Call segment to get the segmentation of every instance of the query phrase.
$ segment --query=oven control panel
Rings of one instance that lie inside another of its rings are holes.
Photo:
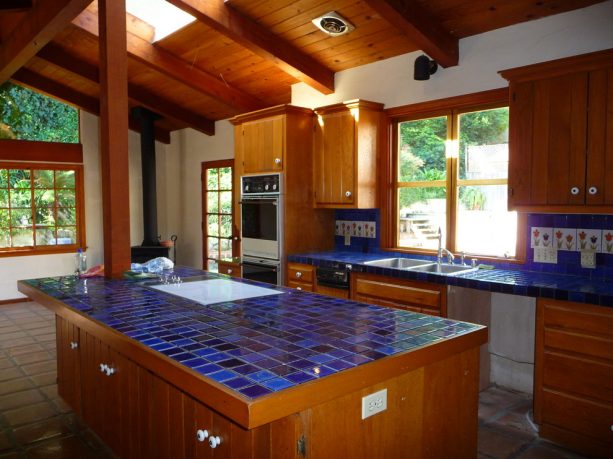
[[[281,174],[277,173],[277,174],[258,175],[246,176],[241,176],[241,196],[258,195],[271,195],[280,194],[282,181],[281,178]]]

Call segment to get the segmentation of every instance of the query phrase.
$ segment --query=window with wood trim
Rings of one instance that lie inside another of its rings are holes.
[[[203,268],[217,273],[219,260],[233,257],[235,243],[233,237],[234,226],[233,217],[233,160],[223,160],[202,163],[203,191],[203,245],[204,253]]]
[[[439,227],[442,234],[442,245],[456,254],[464,251],[467,255],[520,260],[523,256],[518,235],[518,213],[507,211],[508,137],[508,100],[504,92],[495,91],[477,95],[472,103],[469,95],[433,103],[430,110],[427,103],[391,110],[392,142],[390,177],[391,189],[388,195],[393,211],[387,220],[392,226],[391,239],[387,245],[395,249],[419,252],[431,252],[437,249]]]
[[[82,166],[78,165],[0,162],[0,256],[8,256],[49,253],[70,252],[85,246],[84,227]]]

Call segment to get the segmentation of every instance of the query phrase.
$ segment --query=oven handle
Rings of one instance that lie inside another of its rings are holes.
[[[278,198],[241,198],[243,199],[239,201],[239,205],[248,204],[266,204],[271,203],[271,204],[276,206],[278,203]]]
[[[257,262],[251,261],[247,261],[243,260],[241,264],[244,266],[249,266],[253,267],[266,268],[271,269],[277,272],[281,269],[278,263]]]

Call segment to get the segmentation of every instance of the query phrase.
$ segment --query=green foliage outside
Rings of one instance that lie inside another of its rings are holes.
[[[447,118],[446,116],[399,123],[399,168],[398,181],[405,182],[446,180],[446,166],[445,145],[447,138]],[[462,114],[460,118],[459,153],[459,178],[466,178],[466,156],[468,147],[475,145],[489,145],[507,142],[508,130],[508,108],[495,109]],[[446,187],[433,187],[408,188],[401,191],[399,197],[399,209],[406,209],[417,203],[424,202],[429,199],[446,199]],[[460,192],[460,201],[469,209],[483,208],[485,197],[478,187],[461,187]]]
[[[58,237],[57,243],[76,243],[76,199],[75,176],[74,170],[4,169],[0,169],[0,247],[12,247],[29,246],[33,244],[33,233],[36,229],[37,245],[55,245]],[[34,208],[34,222],[32,221],[33,215],[32,208]]]
[[[0,86],[0,139],[12,139],[72,143],[79,143],[79,131],[78,110],[73,107],[41,94],[23,87],[8,82]]]

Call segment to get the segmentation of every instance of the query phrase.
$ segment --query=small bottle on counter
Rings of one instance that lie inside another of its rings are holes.
[[[78,276],[87,271],[86,255],[80,247],[77,251],[75,261],[75,274]]]

